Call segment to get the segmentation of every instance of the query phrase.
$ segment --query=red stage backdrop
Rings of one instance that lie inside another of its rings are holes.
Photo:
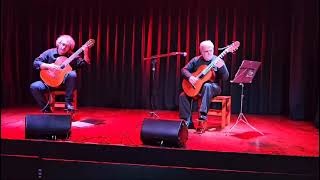
[[[30,83],[39,79],[39,73],[32,69],[33,59],[46,49],[55,46],[55,39],[62,34],[71,34],[76,41],[76,50],[90,38],[96,39],[96,44],[91,50],[92,63],[88,68],[80,70],[78,81],[78,93],[80,106],[92,106],[130,108],[150,108],[151,62],[142,60],[144,57],[178,51],[187,52],[187,56],[174,56],[158,59],[156,66],[155,91],[155,108],[176,110],[178,106],[178,97],[181,90],[181,84],[180,69],[193,57],[199,54],[199,44],[202,40],[211,39],[215,45],[215,54],[219,55],[218,47],[223,47],[237,40],[241,42],[241,46],[235,54],[229,54],[224,58],[230,73],[230,80],[233,78],[242,60],[262,61],[262,65],[258,71],[252,84],[245,86],[245,94],[244,109],[245,113],[284,114],[296,119],[313,119],[316,113],[319,96],[319,75],[318,71],[319,63],[319,27],[318,0],[302,0],[282,1],[270,0],[254,1],[239,1],[233,0],[226,2],[211,0],[196,1],[191,0],[163,1],[159,2],[144,0],[131,1],[123,0],[118,1],[90,0],[65,1],[61,0],[52,1],[32,0],[27,1],[9,0],[3,0],[1,11],[1,61],[2,107],[6,107],[35,104],[29,91]],[[232,95],[232,113],[238,113],[240,108],[240,86],[225,82],[222,83],[224,95]]]

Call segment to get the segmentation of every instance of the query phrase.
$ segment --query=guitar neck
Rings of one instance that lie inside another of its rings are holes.
[[[226,50],[223,51],[218,57],[213,60],[212,61],[202,72],[203,73],[198,74],[201,75],[201,74],[203,75],[207,74],[211,69],[211,68],[215,67],[215,65],[217,61],[220,57],[221,60],[228,52],[227,48]]]
[[[208,65],[209,69],[213,68],[215,65],[218,59],[222,59],[228,52],[229,51],[225,50],[216,58]]]
[[[68,58],[60,65],[63,66],[63,67],[68,65],[73,59],[74,61],[74,57],[75,58],[83,51],[82,48],[80,48]]]

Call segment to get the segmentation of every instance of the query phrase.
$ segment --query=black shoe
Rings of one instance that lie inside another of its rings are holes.
[[[206,114],[202,114],[199,116],[199,120],[203,121],[207,120],[207,115]]]
[[[190,124],[189,122],[188,129],[195,129],[195,127],[192,121]]]
[[[71,104],[73,103],[66,103],[65,106],[65,110],[70,111],[74,111],[75,110],[73,105]]]
[[[48,107],[44,109],[41,111],[44,113],[52,113],[52,111],[50,107]]]
[[[183,119],[185,123],[189,130],[190,129],[195,129],[193,122],[189,119],[187,119],[189,120]]]

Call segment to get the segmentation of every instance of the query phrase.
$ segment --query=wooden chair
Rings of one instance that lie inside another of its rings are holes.
[[[56,89],[58,90],[51,90],[50,95],[50,105],[53,112],[55,109],[56,108],[65,108],[65,101],[57,101],[56,98],[58,96],[65,96],[65,90],[61,89]],[[73,93],[73,105],[76,111],[77,107],[77,90],[74,90]]]
[[[230,124],[231,112],[231,96],[217,96],[213,98],[212,97],[211,103],[221,103],[221,109],[214,109],[210,108],[208,111],[208,120],[206,121],[209,121],[209,116],[220,116],[221,118],[221,129],[222,129],[226,126]],[[201,98],[198,98],[198,107],[200,107],[201,103]]]

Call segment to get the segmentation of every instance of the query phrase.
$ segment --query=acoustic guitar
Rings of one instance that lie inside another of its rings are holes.
[[[215,73],[211,70],[212,68],[216,67],[216,63],[219,61],[213,60],[212,61],[209,65],[202,65],[193,73],[191,74],[195,77],[199,79],[193,86],[187,79],[185,79],[183,80],[182,85],[183,90],[186,94],[186,95],[190,97],[194,97],[198,95],[204,83],[208,81],[213,81],[215,77]],[[220,58],[221,59],[229,52],[233,52],[237,50],[240,45],[240,41],[236,41],[226,47],[226,48],[216,59]]]
[[[60,68],[60,69],[55,70],[45,69],[47,70],[44,69],[40,71],[40,76],[43,81],[48,85],[51,87],[56,87],[60,86],[64,79],[65,75],[72,71],[72,67],[68,64],[77,57],[83,50],[83,49],[87,47],[90,48],[94,45],[95,41],[94,39],[89,39],[86,43],[68,58],[64,56],[62,56],[58,57],[54,63],[55,64],[61,67]]]

